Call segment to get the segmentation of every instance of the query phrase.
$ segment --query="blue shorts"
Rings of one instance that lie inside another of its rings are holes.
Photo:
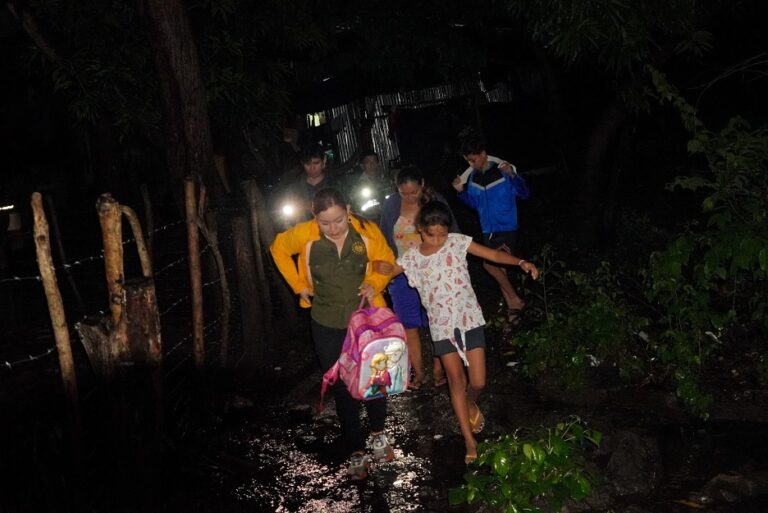
[[[406,329],[410,329],[424,327],[428,327],[428,321],[426,313],[421,303],[419,294],[417,290],[408,284],[407,278],[404,274],[400,274],[390,281],[388,288],[394,311]]]

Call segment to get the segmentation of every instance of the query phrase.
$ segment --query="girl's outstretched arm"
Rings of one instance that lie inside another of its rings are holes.
[[[372,262],[373,269],[375,273],[386,275],[393,277],[398,275],[404,272],[403,268],[397,264],[393,264],[389,262],[381,260],[377,260]]]
[[[471,242],[467,251],[473,255],[503,265],[518,265],[525,272],[531,275],[532,279],[537,279],[538,275],[538,270],[536,266],[530,262],[502,251],[492,249],[477,243]]]

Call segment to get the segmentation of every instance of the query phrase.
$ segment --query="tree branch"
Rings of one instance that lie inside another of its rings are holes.
[[[59,62],[60,58],[57,52],[44,35],[26,3],[20,0],[9,0],[7,3],[8,9],[23,29],[38,48],[53,62]]]

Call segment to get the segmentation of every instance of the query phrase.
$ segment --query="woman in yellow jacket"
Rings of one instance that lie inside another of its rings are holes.
[[[350,314],[358,307],[361,296],[365,296],[374,306],[387,306],[381,293],[389,280],[388,276],[374,273],[371,262],[378,260],[394,262],[394,256],[378,226],[351,213],[349,206],[340,192],[330,187],[317,192],[313,199],[312,209],[314,218],[277,235],[269,248],[278,268],[294,292],[300,296],[300,305],[305,308],[311,307],[311,330],[316,352],[323,372],[331,368],[340,355]],[[365,438],[362,432],[360,418],[360,402],[351,396],[340,379],[332,388],[338,417],[342,428],[342,441],[350,458],[348,473],[352,479],[365,479],[372,459],[365,455]],[[383,432],[386,413],[386,398],[364,401],[370,424],[374,461],[392,461],[394,453]]]

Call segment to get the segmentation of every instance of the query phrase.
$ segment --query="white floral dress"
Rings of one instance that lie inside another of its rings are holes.
[[[429,319],[431,336],[434,341],[451,340],[465,364],[468,365],[463,347],[467,331],[484,325],[485,321],[468,273],[466,254],[472,238],[462,234],[450,233],[444,245],[434,254],[427,256],[421,254],[418,247],[409,250],[396,261],[403,268],[410,285],[418,290]],[[462,343],[458,345],[454,333],[458,329]]]

